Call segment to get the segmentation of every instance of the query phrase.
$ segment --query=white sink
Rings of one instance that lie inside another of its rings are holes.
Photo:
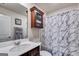
[[[19,45],[14,47],[9,50],[11,51],[20,51],[20,50],[29,48],[31,45],[32,44],[21,44],[23,45]]]
[[[10,49],[9,52],[10,57],[11,56],[15,56],[19,54],[20,55],[30,50],[28,49],[31,49],[31,44],[21,44],[23,45],[16,46]]]

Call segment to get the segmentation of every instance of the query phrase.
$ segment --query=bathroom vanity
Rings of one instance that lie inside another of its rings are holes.
[[[40,44],[42,43],[36,43],[28,41],[26,42],[24,42],[17,46],[14,45],[8,46],[1,48],[0,49],[0,55],[3,56],[39,56],[40,54]]]
[[[40,47],[41,46],[38,46],[36,47],[31,50],[20,55],[21,56],[40,56],[40,49],[39,51]]]

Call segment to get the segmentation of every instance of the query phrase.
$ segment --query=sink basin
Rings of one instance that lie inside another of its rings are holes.
[[[31,45],[32,44],[21,44],[23,45],[18,45],[10,49],[10,51],[18,51],[29,48]]]
[[[20,55],[25,52],[28,51],[29,51],[30,47],[31,49],[31,44],[24,44],[20,45],[13,47],[9,50],[9,54],[7,55],[11,56],[15,56],[19,54]]]

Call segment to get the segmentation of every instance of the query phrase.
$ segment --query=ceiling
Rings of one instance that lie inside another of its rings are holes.
[[[50,13],[52,11],[53,12],[59,9],[64,8],[70,6],[77,5],[79,3],[35,3],[35,5],[36,5],[45,11],[46,13]],[[18,3],[0,3],[1,8],[2,7],[13,11],[23,15],[26,15],[27,8]]]
[[[65,7],[76,5],[77,5],[77,3],[36,3],[36,5],[42,9],[47,13],[52,12],[50,11],[54,11]]]
[[[18,3],[0,3],[0,7],[2,7],[10,10],[23,15],[26,15],[27,8],[26,8]]]

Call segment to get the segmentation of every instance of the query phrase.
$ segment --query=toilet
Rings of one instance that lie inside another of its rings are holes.
[[[40,50],[40,56],[52,56],[51,53],[47,52],[49,51],[42,50],[41,52]]]

